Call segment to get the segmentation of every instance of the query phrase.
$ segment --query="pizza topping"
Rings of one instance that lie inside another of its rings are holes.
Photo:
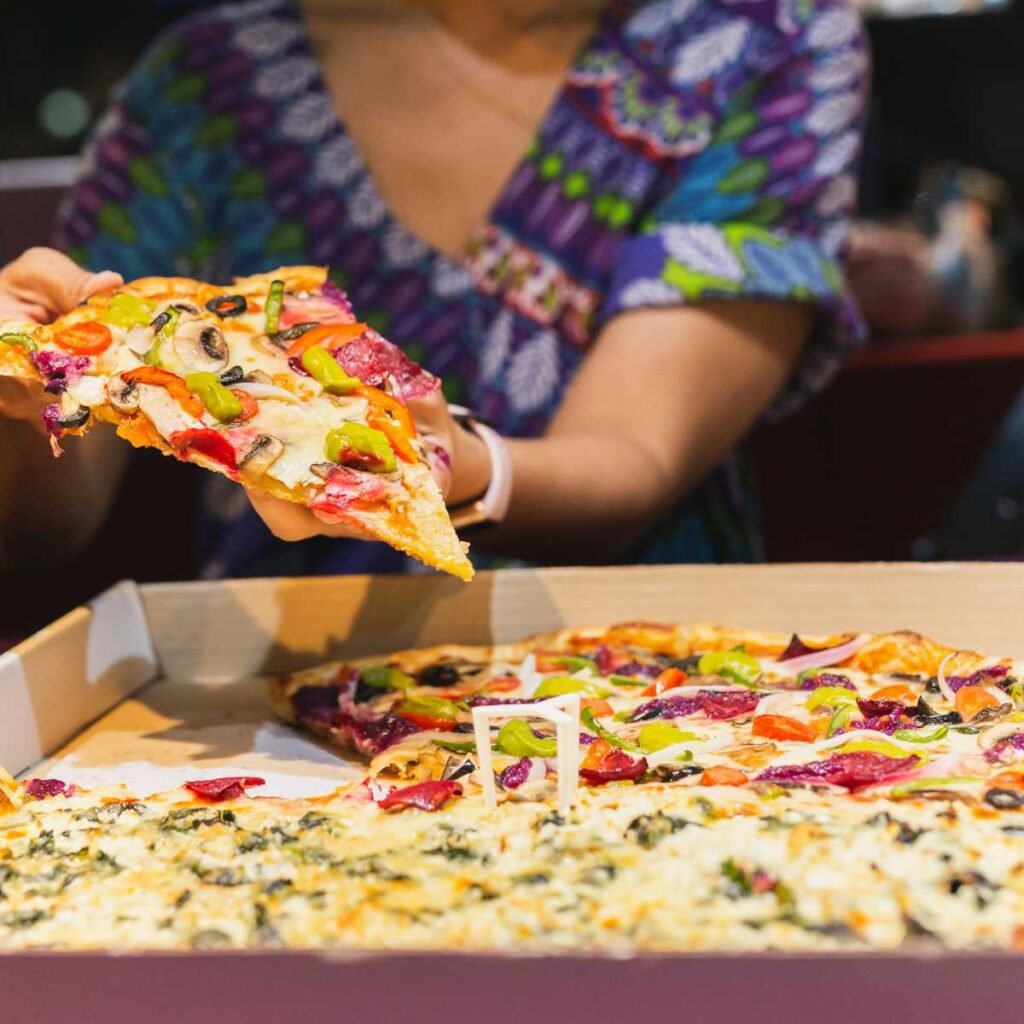
[[[53,339],[58,346],[78,355],[95,355],[104,351],[112,344],[113,336],[108,326],[96,321],[87,321],[63,328],[55,333]]]
[[[199,397],[208,412],[222,423],[227,423],[242,417],[243,409],[241,400],[221,383],[215,373],[204,371],[187,374],[184,384]]]
[[[108,378],[106,386],[106,394],[107,400],[113,409],[121,414],[131,414],[139,409],[138,395],[138,387],[136,383],[126,381],[120,374],[115,374]]]
[[[265,319],[265,332],[269,337],[278,333],[280,317],[284,299],[284,282],[280,280],[273,280],[269,287],[264,307]]]
[[[907,773],[920,763],[920,758],[914,754],[899,759],[878,753],[865,751],[859,752],[838,753],[822,760],[803,764],[786,765],[767,768],[756,777],[758,781],[769,781],[783,783],[823,783],[843,787],[853,792],[865,787],[892,780],[896,777]]]
[[[716,675],[747,687],[754,687],[762,674],[761,666],[757,659],[741,650],[707,652],[701,656],[698,665],[698,672],[702,675]]]
[[[206,780],[186,781],[183,786],[201,799],[214,803],[238,799],[246,796],[245,788],[262,786],[266,784],[264,778],[245,776],[225,777]]]
[[[638,782],[648,770],[648,763],[645,757],[634,759],[621,750],[612,748],[602,758],[596,768],[589,767],[588,757],[581,763],[580,777],[592,785],[604,785],[612,782],[623,781]]]
[[[39,800],[55,796],[70,795],[73,787],[59,779],[51,779],[33,778],[26,783],[25,789],[27,794],[34,799]]]
[[[172,349],[187,371],[200,371],[215,374],[226,367],[229,359],[229,348],[223,332],[220,328],[205,321],[196,319],[182,322],[173,333]]]
[[[206,304],[207,310],[222,318],[236,317],[246,312],[248,303],[243,295],[222,295],[209,300]]]
[[[27,334],[20,332],[8,332],[0,334],[0,343],[2,343],[23,348],[29,352],[33,352],[37,351],[38,347],[34,339]]]
[[[69,386],[76,384],[91,367],[91,359],[85,355],[72,355],[44,350],[32,354],[31,358],[34,365],[47,380],[43,390],[53,394],[63,394]]]
[[[280,440],[268,434],[259,434],[237,457],[237,466],[247,478],[255,480],[263,476],[270,468],[284,453],[284,445]]]
[[[851,657],[871,638],[865,634],[853,638],[841,644],[828,648],[813,650],[793,656],[788,656],[788,652],[784,653],[777,662],[778,670],[796,674],[812,669],[829,667],[837,665]]]
[[[654,753],[679,744],[701,739],[696,733],[681,730],[677,727],[666,723],[657,721],[648,723],[640,731],[637,737],[637,745],[644,754]]]
[[[421,731],[421,727],[409,718],[388,712],[383,713],[365,712],[358,713],[342,712],[338,720],[338,725],[347,731],[355,747],[360,753],[374,756],[408,736]]]
[[[731,786],[743,786],[749,782],[748,776],[743,771],[726,766],[713,766],[704,770],[700,781],[702,786],[714,786],[718,785]]]
[[[985,802],[999,810],[1016,809],[1024,807],[1024,792],[1019,789],[1007,789],[993,788],[986,791],[984,798]]]
[[[335,357],[345,370],[369,386],[382,387],[389,378],[394,382],[397,395],[404,402],[429,395],[441,385],[439,379],[408,358],[397,346],[380,337],[376,332],[366,329],[342,347],[334,350]]]
[[[396,714],[414,723],[424,730],[452,731],[457,723],[458,707],[454,702],[441,698],[425,696],[408,697],[394,707]]]
[[[800,673],[798,677],[801,690],[810,691],[825,687],[852,690],[856,689],[854,683],[845,676],[834,673],[822,672],[815,670],[808,670],[808,674]]]
[[[345,516],[353,506],[366,506],[386,499],[393,489],[387,481],[375,475],[332,464],[326,463],[323,470],[326,486],[310,503],[311,510],[327,516]],[[319,467],[315,464],[311,470],[316,473]]]
[[[529,757],[524,756],[520,760],[505,768],[498,777],[498,783],[503,789],[514,790],[534,778],[545,778],[546,770],[543,760],[533,760]],[[539,766],[539,770],[535,772],[535,766]]]
[[[376,473],[390,473],[395,471],[397,465],[394,453],[386,436],[378,430],[356,423],[346,423],[328,433],[326,438],[325,453],[330,461],[343,465]]]
[[[395,691],[409,689],[415,685],[415,680],[411,676],[397,668],[389,665],[377,665],[363,668],[360,673],[360,683],[379,691]]]
[[[360,383],[358,379],[348,374],[331,354],[324,348],[314,345],[305,350],[300,357],[300,362],[308,374],[319,383],[330,394],[340,396],[351,394]]]
[[[402,809],[409,807],[429,812],[438,810],[453,797],[462,795],[463,789],[459,782],[448,780],[434,780],[420,783],[408,787],[391,789],[389,793],[377,802],[377,806],[384,810]]]
[[[818,733],[814,726],[790,717],[779,715],[766,714],[755,717],[752,724],[752,735],[761,737],[786,741],[813,742],[818,738]]]
[[[160,313],[152,322],[150,326],[154,332],[153,342],[143,358],[146,365],[153,367],[162,367],[161,350],[164,344],[174,336],[181,317],[181,309],[171,306]]]
[[[301,687],[291,695],[290,702],[298,720],[309,723],[326,724],[339,715],[339,699],[342,687],[338,685],[319,686],[310,685]]]
[[[513,719],[501,725],[496,740],[496,745],[501,752],[516,757],[536,757],[540,758],[555,757],[557,753],[557,742],[553,737],[539,737],[525,720]]]
[[[236,457],[235,450],[222,432],[207,428],[197,428],[174,432],[168,439],[173,446],[183,451],[192,450],[232,470],[236,469]]]
[[[74,411],[66,415],[61,416],[57,422],[61,430],[75,430],[83,427],[88,423],[91,414],[89,408],[85,406],[80,406]]]
[[[156,307],[153,303],[143,298],[122,292],[113,296],[101,317],[104,322],[126,329],[148,325],[153,317]]]
[[[836,686],[823,686],[814,690],[807,699],[805,706],[807,710],[812,711],[822,707],[832,708],[847,705],[855,705],[859,702],[855,694],[848,689]]]
[[[202,401],[191,391],[184,380],[176,374],[159,367],[148,365],[126,371],[121,375],[125,382],[131,384],[146,384],[164,388],[188,414],[196,419],[201,419],[205,408]],[[156,423],[158,430],[161,424]]]

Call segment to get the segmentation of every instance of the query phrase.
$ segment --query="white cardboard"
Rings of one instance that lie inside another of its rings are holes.
[[[158,674],[158,664],[136,584],[124,581],[99,596],[87,606],[75,610],[0,657],[0,763],[17,775],[67,742],[89,722],[102,715]]]

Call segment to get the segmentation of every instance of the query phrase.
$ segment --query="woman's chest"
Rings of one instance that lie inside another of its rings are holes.
[[[372,22],[342,21],[318,34],[315,22],[312,26],[326,89],[339,112],[347,134],[371,173],[383,201],[394,218],[431,247],[450,256],[462,255],[475,231],[483,224],[525,155],[549,107],[560,90],[573,50],[549,55],[544,65],[525,71],[470,53],[429,25],[400,26],[386,32]]]

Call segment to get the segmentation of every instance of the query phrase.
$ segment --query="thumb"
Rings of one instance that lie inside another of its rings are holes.
[[[90,275],[86,272],[82,272],[86,275],[80,286],[78,301],[82,301],[96,293],[121,286],[124,282],[123,277],[114,271],[105,270]]]

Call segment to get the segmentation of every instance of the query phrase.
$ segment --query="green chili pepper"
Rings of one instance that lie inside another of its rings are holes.
[[[27,334],[19,332],[12,332],[10,333],[0,334],[0,342],[11,345],[25,348],[28,352],[35,352],[38,348],[37,344],[33,338]]]
[[[284,282],[280,280],[273,280],[270,285],[265,305],[265,332],[268,336],[276,334],[279,328],[280,315],[283,307],[284,291]]]
[[[595,675],[600,675],[597,665],[592,659],[579,656],[560,656],[555,658],[551,659],[553,664],[569,672],[574,672],[586,670]]]
[[[645,677],[629,677],[616,674],[612,674],[607,677],[608,682],[614,685],[619,686],[644,687],[650,684],[651,680]]]
[[[202,400],[207,409],[215,418],[225,424],[241,416],[243,409],[240,401],[228,388],[221,384],[216,374],[203,371],[189,374],[184,377],[186,386]]]
[[[434,740],[434,745],[451,752],[458,753],[471,753],[475,751],[475,743],[471,741],[467,742],[461,742],[441,740]]]
[[[840,687],[825,686],[814,690],[807,699],[806,706],[807,710],[814,710],[822,706],[835,707],[845,705],[855,705],[857,698],[855,693]]]
[[[169,308],[159,315],[151,324],[157,328],[152,345],[144,357],[144,362],[148,365],[161,367],[160,350],[163,344],[173,336],[177,327],[181,314],[177,309]]]
[[[897,758],[903,758],[907,756],[907,752],[895,744],[883,739],[854,739],[838,748],[844,753],[863,752],[878,753],[888,757]]]
[[[1011,685],[1007,694],[1011,699],[1014,709],[1018,711],[1024,708],[1024,685],[1020,680],[1016,680]]]
[[[545,679],[534,692],[534,696],[538,698],[545,698],[574,693],[582,693],[588,696],[603,696],[604,692],[595,688],[593,683],[587,680],[582,680],[567,676],[555,676]]]
[[[932,732],[928,734],[924,734],[916,730],[898,730],[893,733],[894,738],[909,742],[925,744],[940,740],[948,734],[950,728],[946,725],[941,725]]]
[[[855,709],[855,705],[843,705],[835,711],[830,720],[826,732],[826,737],[829,738],[836,734],[839,730],[846,727],[852,719]]]
[[[450,720],[455,718],[459,709],[455,702],[442,698],[424,696],[420,697],[409,697],[402,701],[394,710],[399,714],[415,714],[437,719]]]
[[[598,723],[592,709],[587,707],[581,714],[581,720],[584,725],[611,746],[637,753],[641,753],[641,748],[635,744],[622,739]]]
[[[645,753],[653,753],[680,743],[699,739],[698,735],[692,732],[684,731],[666,722],[652,722],[645,725],[640,731],[637,738],[640,749]]]
[[[698,672],[702,675],[717,675],[752,689],[763,672],[756,658],[741,650],[708,652],[702,655],[698,663]]]
[[[113,297],[107,309],[101,319],[107,323],[124,328],[130,328],[136,326],[143,326],[151,322],[155,305],[143,299],[124,293],[119,293]]]
[[[360,677],[363,683],[375,689],[390,690],[404,690],[414,686],[415,682],[414,678],[401,670],[388,665],[369,666],[361,670]]]
[[[520,719],[513,719],[503,725],[497,734],[497,746],[499,750],[512,756],[521,757],[533,756],[538,757],[555,757],[557,752],[557,741],[553,738],[540,738],[535,735],[527,722]]]
[[[331,354],[325,348],[314,345],[304,351],[301,356],[300,362],[307,371],[329,394],[344,395],[351,393],[361,383],[359,379],[348,374]]]
[[[346,423],[341,426],[328,432],[325,443],[325,455],[331,462],[340,463],[351,461],[357,462],[360,468],[373,472],[386,473],[393,472],[397,465],[395,454],[385,434],[373,428],[358,423]]]
[[[961,777],[936,777],[918,779],[898,784],[890,792],[890,797],[896,799],[922,791],[947,789],[978,785],[981,781],[977,778]]]

